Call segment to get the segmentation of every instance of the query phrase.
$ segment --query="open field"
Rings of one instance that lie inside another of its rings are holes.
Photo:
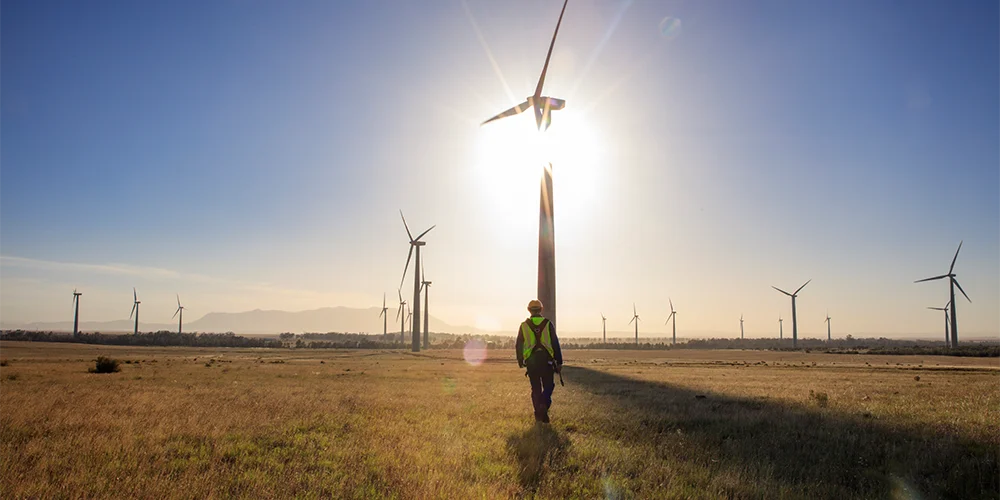
[[[566,387],[556,387],[551,426],[533,425],[527,384],[509,352],[495,353],[479,367],[464,362],[461,351],[430,351],[416,355],[400,351],[144,348],[65,344],[2,342],[0,356],[8,363],[0,369],[0,493],[5,498],[66,496],[195,497],[249,495],[265,497],[306,496],[430,498],[495,497],[885,498],[904,497],[998,498],[1000,490],[1000,360],[993,358],[840,355],[750,351],[567,351]],[[130,361],[116,374],[87,374],[98,354]]]

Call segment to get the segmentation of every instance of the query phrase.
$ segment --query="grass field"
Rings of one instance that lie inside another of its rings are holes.
[[[2,342],[0,356],[7,362],[0,370],[0,494],[4,497],[367,497],[430,498],[576,497],[647,498],[999,498],[1000,482],[1000,359],[841,355],[745,351],[566,351],[565,387],[556,387],[551,426],[534,426],[527,383],[510,352],[496,353],[478,367],[465,362],[460,351],[430,351],[416,355],[400,351],[137,348],[66,344]],[[98,354],[128,362],[115,374],[88,374]]]

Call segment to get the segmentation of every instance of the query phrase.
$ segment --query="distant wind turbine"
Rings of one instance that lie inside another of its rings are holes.
[[[429,295],[429,289],[432,284],[432,282],[426,279],[426,273],[422,263],[421,266],[421,273],[423,276],[423,281],[420,282],[424,292],[424,303],[423,332],[423,348],[425,349],[429,348]]]
[[[793,335],[793,347],[797,347],[797,327],[796,304],[796,300],[798,293],[812,280],[810,279],[801,286],[793,293],[789,293],[776,287],[772,286],[774,289],[791,297],[792,307]]]
[[[179,297],[179,293],[177,296],[177,304],[178,306],[172,318],[179,316],[179,320],[178,333],[180,334],[182,333],[183,315],[183,311],[184,307],[181,304]]]
[[[676,342],[676,312],[672,304],[672,299],[668,298],[669,304],[670,302],[671,313],[666,320],[665,325],[673,319],[672,330],[673,328],[673,338],[672,342],[675,346]]]
[[[139,318],[139,306],[141,302],[137,300],[137,293],[134,287],[133,289],[134,297],[134,301],[132,311],[130,314],[131,319],[134,312],[135,320],[134,334],[136,335],[138,334]]]
[[[406,264],[401,281],[401,288],[411,258],[413,255],[413,251],[416,247],[416,256],[414,274],[413,302],[411,304],[411,313],[414,313],[416,318],[412,324],[412,352],[420,352],[420,281],[420,248],[426,244],[420,239],[436,226],[432,226],[414,238],[410,232],[406,223],[405,218],[400,209],[400,214],[409,239],[410,247]]]
[[[401,329],[400,333],[401,337],[401,343],[405,343],[405,325],[406,317],[405,310],[407,303],[403,299],[399,290],[397,290],[399,297],[399,307],[397,311],[396,319],[401,321]]]
[[[951,346],[949,335],[949,318],[948,314],[950,302],[944,306],[946,307],[928,307],[928,309],[944,311],[944,315],[945,323],[944,321],[945,343],[946,347],[950,348]]]
[[[78,326],[79,322],[79,304],[81,293],[74,289],[73,294],[74,315],[74,319],[73,336],[76,337],[79,335],[79,330]]]
[[[828,311],[827,313],[826,319],[825,321],[828,327],[828,342],[832,341],[831,334],[831,316],[830,318]]]
[[[745,339],[744,338],[744,325],[743,327],[744,319],[742,313],[741,315],[740,322],[741,336],[741,340]]]
[[[557,326],[554,226],[554,213],[552,163],[548,163],[542,174],[540,196],[537,281],[537,291],[536,298],[541,301],[545,309],[545,316],[553,326]],[[542,91],[554,44],[569,0],[565,0],[558,20],[535,92],[522,103],[487,120],[483,124],[526,111],[529,107],[533,108],[538,131],[545,131],[551,123],[551,111],[563,109],[566,105],[564,100],[543,96]]]
[[[783,323],[782,325],[783,320],[779,313],[779,340],[783,340]]]
[[[384,292],[383,297],[383,306],[380,311],[379,317],[383,317],[383,338],[387,337],[387,312],[388,308],[386,306],[386,298]]]
[[[635,344],[638,345],[638,324],[640,320],[639,316],[636,310],[635,304],[633,304],[633,316],[629,323],[635,322]]]
[[[606,343],[606,320],[607,318],[601,312],[602,321],[603,341],[603,343]]]
[[[949,278],[950,284],[950,293],[951,333],[951,348],[957,347],[958,343],[958,334],[957,317],[955,295],[955,287],[957,287],[971,304],[971,300],[961,287],[956,278],[954,271],[956,261],[963,242],[960,243],[947,274],[915,281],[915,283],[940,279],[945,278]]]

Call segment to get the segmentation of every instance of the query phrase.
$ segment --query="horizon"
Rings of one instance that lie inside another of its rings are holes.
[[[2,324],[72,322],[71,293],[81,291],[80,323],[127,320],[134,286],[142,303],[140,324],[170,324],[178,293],[192,324],[211,312],[306,311],[326,307],[376,308],[384,293],[392,315],[408,247],[399,209],[415,233],[436,224],[421,252],[431,281],[429,314],[448,324],[499,333],[514,332],[536,290],[539,155],[548,154],[554,169],[559,332],[600,332],[600,315],[608,315],[609,332],[628,334],[633,301],[650,337],[667,334],[668,299],[678,312],[678,332],[734,332],[744,314],[747,338],[776,334],[779,313],[791,335],[790,300],[770,287],[792,290],[812,278],[797,299],[800,339],[825,337],[828,311],[836,338],[874,330],[889,338],[942,335],[939,308],[948,301],[946,282],[913,283],[945,272],[960,242],[964,242],[954,270],[972,302],[959,295],[960,340],[1000,335],[1000,36],[998,4],[851,2],[826,5],[777,1],[714,4],[570,1],[548,69],[546,93],[567,99],[567,108],[555,113],[544,144],[525,115],[479,127],[480,122],[532,93],[561,3],[466,1],[425,4],[261,4],[4,3],[0,20],[0,57],[4,62],[0,162],[0,318]],[[413,301],[410,274],[402,287],[404,301]]]

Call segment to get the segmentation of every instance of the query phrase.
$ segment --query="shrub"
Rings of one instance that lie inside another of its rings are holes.
[[[119,361],[115,359],[103,356],[99,356],[96,360],[95,368],[88,370],[92,373],[110,373],[119,372],[121,369]]]
[[[2,359],[4,360],[0,360],[0,367],[4,367],[8,366],[9,362],[7,359]]]
[[[810,398],[816,401],[817,405],[820,407],[827,407],[829,400],[828,394],[824,392],[815,392],[812,390],[810,390]]]

